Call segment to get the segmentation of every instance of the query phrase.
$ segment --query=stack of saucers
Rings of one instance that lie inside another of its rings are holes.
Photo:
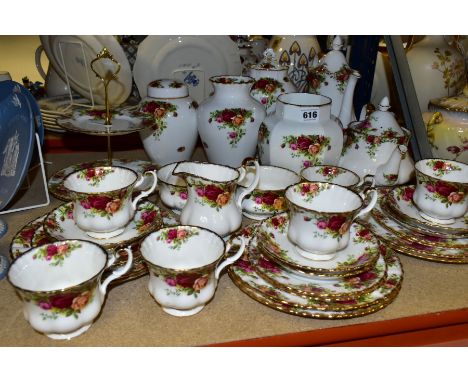
[[[403,271],[400,262],[392,250],[381,244],[370,230],[357,223],[351,224],[349,245],[341,250],[330,260],[312,260],[300,255],[288,237],[289,216],[286,212],[264,220],[259,223],[246,227],[240,234],[249,241],[246,252],[229,270],[230,277],[241,290],[254,299],[274,309],[295,315],[306,317],[332,319],[357,317],[378,311],[392,302],[399,293],[403,277]]]
[[[70,95],[64,95],[62,96],[50,97],[42,99],[38,101],[45,129],[54,132],[62,133],[66,131],[57,124],[57,118],[64,118],[68,117],[72,115],[72,111],[70,99]],[[83,98],[78,98],[74,97],[74,102],[87,104],[89,101]]]
[[[405,255],[411,256],[426,260],[447,263],[468,264],[468,217],[466,216],[455,219],[453,223],[443,225],[432,222],[422,217],[418,208],[413,201],[415,190],[415,185],[408,185],[380,191],[378,203],[371,213],[362,221],[381,241],[394,250]]]

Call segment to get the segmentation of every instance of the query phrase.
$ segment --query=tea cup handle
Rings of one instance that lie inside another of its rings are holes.
[[[102,294],[105,295],[108,286],[110,282],[122,276],[127,273],[131,266],[133,261],[133,254],[129,246],[128,248],[122,249],[126,252],[128,256],[127,261],[124,266],[121,267],[112,272],[112,274],[110,275],[100,284],[99,289]],[[116,261],[116,256],[114,253],[111,258],[108,262],[106,268],[109,268]]]
[[[238,195],[237,199],[236,204],[239,209],[242,209],[242,202],[244,198],[254,190],[257,186],[259,182],[260,174],[260,169],[259,164],[257,160],[253,161],[255,168],[255,176],[251,184],[242,192]],[[244,167],[239,167],[238,170],[241,174],[238,180],[238,182],[245,178],[245,174],[246,176],[246,171]]]
[[[373,175],[369,174],[368,174],[363,177],[363,179],[356,185],[356,190],[362,198],[364,198],[367,191],[373,187],[375,186],[375,179]]]
[[[144,182],[146,173],[147,174],[151,174],[153,176],[154,180],[152,185],[148,190],[144,191],[143,191],[132,201],[132,205],[135,210],[137,205],[137,204],[142,198],[147,196],[151,194],[155,189],[157,185],[158,178],[155,170],[151,170],[153,171],[148,171],[144,173],[140,180],[139,180],[135,183],[135,187],[139,186]]]
[[[357,213],[353,219],[353,221],[359,217],[364,215],[373,209],[378,199],[378,191],[375,189],[368,189],[368,190],[364,192],[364,196],[367,196],[367,194],[372,193],[372,196],[370,202],[363,208]]]
[[[238,251],[237,251],[235,255],[229,257],[220,264],[217,267],[215,271],[215,278],[218,279],[222,270],[228,265],[232,264],[240,258],[244,252],[246,246],[245,241],[243,237],[240,237],[240,247]],[[232,246],[231,242],[228,242],[227,245],[226,249],[226,253],[229,252],[229,251]]]

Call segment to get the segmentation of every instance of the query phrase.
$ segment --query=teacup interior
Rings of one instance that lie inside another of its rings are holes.
[[[314,166],[303,169],[301,173],[304,179],[310,182],[329,182],[338,184],[344,186],[353,186],[359,183],[359,177],[354,173],[350,171],[343,168],[331,166]],[[327,173],[324,173],[324,168],[326,172],[327,171],[337,171],[337,174],[333,176],[333,179],[329,181],[327,178]]]
[[[446,181],[453,182],[464,183],[468,183],[468,165],[459,162],[442,159],[428,159],[419,161],[415,164],[415,168],[422,173],[431,177]]]
[[[355,210],[361,207],[363,203],[361,198],[353,192],[339,185],[322,183],[302,183],[289,187],[286,192],[286,198],[291,202],[301,207],[319,212],[333,213],[350,212]]]
[[[158,170],[157,175],[159,179],[160,180],[171,185],[176,186],[186,187],[186,183],[184,179],[178,176],[173,175],[172,173],[174,169],[177,165],[179,163],[172,163],[165,166],[164,166]]]
[[[191,176],[205,178],[205,179],[217,182],[228,182],[236,180],[239,176],[239,173],[236,169],[225,166],[208,163],[188,162],[180,162],[174,170],[173,175],[184,173]]]
[[[13,285],[22,289],[32,291],[54,291],[78,285],[91,279],[100,273],[105,267],[107,260],[107,255],[104,250],[95,244],[84,241],[70,240],[71,241],[56,242],[32,249],[17,259],[12,265],[9,271],[9,279]],[[57,260],[57,254],[65,249],[65,244],[70,248],[75,248],[67,254],[63,256],[63,260],[60,264],[54,265]],[[47,258],[47,254],[51,254],[55,252],[55,256]],[[47,249],[51,246],[55,246],[55,250]]]
[[[137,180],[137,174],[129,169],[113,166],[104,166],[100,167],[95,167],[78,171],[71,174],[64,180],[64,186],[71,191],[88,193],[101,192],[106,192],[127,187],[132,184]]]
[[[300,177],[292,171],[278,167],[272,166],[260,166],[260,173],[259,182],[256,189],[264,191],[275,190],[285,190],[287,187],[300,181]],[[246,166],[246,175],[242,181],[238,183],[244,187],[248,187],[253,181],[255,177],[255,166]]]
[[[224,242],[220,237],[212,232],[199,227],[187,226],[177,226],[162,229],[149,235],[143,242],[141,246],[141,252],[144,259],[150,263],[161,267],[179,270],[184,270],[196,268],[211,264],[219,259],[223,256],[225,247]]]

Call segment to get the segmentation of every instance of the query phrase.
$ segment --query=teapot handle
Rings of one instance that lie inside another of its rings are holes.
[[[254,190],[257,186],[259,182],[260,174],[260,168],[259,164],[257,160],[254,160],[253,163],[255,167],[255,175],[254,179],[250,185],[242,192],[238,195],[236,203],[237,206],[241,211],[242,207],[242,202],[244,198]],[[246,162],[244,160],[244,164],[240,167],[238,169],[239,173],[240,171],[240,176],[237,182],[242,181],[246,175],[246,169],[242,166],[244,166]]]
[[[234,255],[229,257],[220,264],[217,267],[215,271],[215,278],[218,279],[222,270],[227,266],[233,263],[239,259],[243,254],[245,249],[246,244],[244,238],[240,236],[240,247],[238,251]],[[232,242],[228,242],[226,248],[226,252],[224,253],[228,253],[232,246]]]
[[[133,208],[136,209],[137,204],[140,199],[149,195],[154,191],[157,185],[157,180],[158,180],[157,176],[156,171],[152,170],[153,171],[148,171],[144,173],[140,179],[135,183],[135,187],[139,186],[144,182],[146,173],[147,174],[151,174],[153,176],[154,180],[152,185],[148,190],[144,191],[141,192],[138,196],[133,199],[132,204]]]

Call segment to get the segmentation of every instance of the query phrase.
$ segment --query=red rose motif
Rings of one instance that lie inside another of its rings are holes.
[[[269,82],[265,79],[259,79],[261,80],[257,81],[254,87],[256,89],[265,89],[265,88],[268,83]]]
[[[369,233],[370,235],[370,231],[368,229],[364,229],[359,231],[358,230],[357,235],[361,237],[366,237]]]
[[[338,231],[342,225],[346,220],[346,217],[338,215],[334,216],[332,216],[329,220],[327,227],[328,228],[333,231]]]
[[[176,284],[181,286],[182,287],[187,288],[191,288],[198,277],[196,274],[180,274],[176,276]]]
[[[410,187],[406,187],[408,188],[405,188],[402,197],[402,199],[406,201],[411,201],[413,197],[413,195],[415,191],[415,189]]]
[[[60,309],[70,308],[72,304],[74,299],[77,295],[78,294],[64,294],[62,295],[57,295],[50,298],[50,302],[51,306]]]
[[[262,202],[267,205],[273,205],[275,200],[278,198],[278,195],[274,193],[270,192],[266,192],[262,197]]]
[[[57,246],[53,245],[48,245],[46,251],[47,251],[47,255],[48,257],[52,257],[57,254],[58,250]]]
[[[222,194],[224,191],[220,188],[216,186],[212,185],[206,185],[204,189],[204,196],[208,199],[214,201],[216,201],[218,197],[218,195]]]
[[[439,194],[445,197],[448,197],[452,192],[456,192],[457,190],[457,188],[447,183],[442,181],[438,181],[435,185],[435,191]]]
[[[91,207],[97,210],[105,210],[108,203],[112,201],[112,198],[105,196],[89,196],[88,198],[88,202]]]
[[[434,170],[443,169],[444,167],[444,162],[442,161],[435,161],[434,164],[433,168]]]
[[[30,228],[32,229],[25,230],[20,233],[20,235],[23,239],[27,240],[31,240],[33,237],[35,233],[35,229],[34,228]]]
[[[376,278],[376,274],[374,272],[370,271],[366,272],[365,272],[359,275],[358,276],[361,281],[367,281],[372,280]]]
[[[86,175],[86,179],[89,179],[94,177],[95,175],[95,169],[93,168],[89,168],[88,170],[87,168]]]
[[[170,229],[168,232],[168,237],[167,235],[168,240],[172,240],[171,241],[177,238],[177,229]]]
[[[226,109],[221,113],[221,117],[224,123],[225,122],[231,122],[232,120],[236,115],[236,113],[231,110]]]
[[[402,136],[398,138],[398,144],[405,144],[407,139],[406,138],[405,136]]]
[[[368,143],[373,143],[375,138],[377,138],[373,135],[368,135],[367,140]]]
[[[278,273],[279,271],[279,270],[273,263],[266,259],[262,257],[258,260],[258,265],[262,268],[267,270],[273,273]]]
[[[452,152],[450,153],[456,154],[460,153],[461,149],[460,147],[454,146],[449,146],[448,148],[447,146],[447,151]]]
[[[238,261],[237,259],[236,265],[240,268],[244,270],[245,272],[249,273],[253,272],[253,269],[251,267],[250,262],[245,260],[239,259]]]
[[[154,102],[150,102],[146,104],[143,109],[144,112],[153,113],[155,113],[154,112],[158,106],[158,104]]]
[[[313,143],[312,140],[307,137],[303,136],[299,136],[297,140],[297,147],[301,150],[308,150],[309,146]]]
[[[146,213],[146,212],[142,214],[142,218],[144,222],[144,224],[148,224],[153,222],[156,216],[156,211],[150,211],[152,212]]]

